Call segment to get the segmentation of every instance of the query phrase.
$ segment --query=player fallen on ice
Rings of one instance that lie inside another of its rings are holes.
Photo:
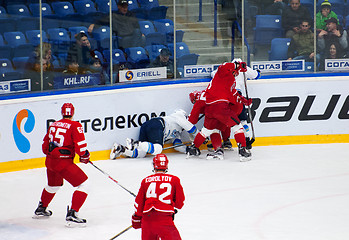
[[[118,143],[114,143],[113,147],[110,154],[110,159],[115,159],[121,155],[126,157],[137,158],[142,158],[149,154],[155,155],[161,153],[165,142],[172,142],[173,146],[179,145],[173,149],[185,153],[187,148],[182,143],[182,139],[181,135],[184,130],[188,132],[190,137],[193,139],[197,133],[197,129],[194,124],[189,122],[186,117],[186,112],[183,110],[178,110],[168,116],[153,118],[143,123],[140,129],[139,139],[136,141],[127,137],[126,142],[125,146]]]

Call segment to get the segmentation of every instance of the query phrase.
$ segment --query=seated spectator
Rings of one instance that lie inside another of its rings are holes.
[[[346,30],[344,30],[342,26],[338,25],[338,20],[335,18],[329,18],[326,22],[326,30],[321,30],[318,35],[318,45],[320,50],[330,49],[329,48],[329,46],[333,43],[338,43],[344,51],[347,49],[348,45],[347,37],[347,33]]]
[[[329,18],[334,18],[338,20],[337,14],[335,13],[331,10],[331,3],[326,0],[321,4],[321,9],[316,15],[316,26],[317,32],[320,32],[322,30],[326,30],[326,20],[331,19]]]
[[[108,74],[106,72],[101,63],[100,59],[98,59],[97,57],[93,59],[93,62],[88,71],[86,71],[86,73],[95,74],[100,74],[100,85],[104,85],[110,83]]]
[[[68,58],[72,58],[73,55],[75,58],[81,70],[79,71],[87,71],[92,64],[93,63],[93,59],[94,53],[90,43],[88,39],[88,37],[84,32],[80,32],[74,36],[75,38],[75,43],[73,43],[70,47],[68,51]]]
[[[126,48],[140,46],[144,46],[141,33],[140,28],[138,21],[136,17],[132,12],[128,10],[128,0],[119,0],[117,4],[118,9],[119,10],[112,14],[112,30],[114,34],[120,37],[119,42],[119,48]],[[105,25],[109,26],[109,16],[107,16],[97,20],[96,24],[91,24],[89,27],[88,32],[92,34],[94,27],[97,27]]]
[[[174,78],[174,64],[172,60],[170,60],[170,56],[171,54],[169,50],[170,49],[164,48],[161,51],[159,56],[150,63],[148,67],[150,68],[161,67],[167,67],[167,78]],[[179,78],[180,78],[180,74],[176,68],[176,77]]]
[[[27,68],[24,74],[25,77],[30,79],[31,83],[31,91],[41,91],[41,64],[40,58],[41,57],[31,58],[27,66]],[[47,71],[47,63],[45,59],[41,59],[42,60],[43,76],[43,90],[48,90],[53,89],[53,80],[54,76],[53,76],[52,72]]]
[[[326,70],[325,69],[325,60],[328,59],[336,59],[347,58],[346,54],[344,52],[341,47],[338,43],[333,43],[331,44],[330,44],[329,48],[325,50],[324,56],[323,56],[321,60],[319,69],[322,71]]]
[[[44,60],[45,58],[47,67],[46,68],[47,71],[55,71],[52,61],[52,53],[51,44],[46,42],[43,42],[42,45],[43,58]],[[28,63],[29,65],[33,63],[38,58],[40,58],[41,53],[40,55],[41,48],[39,44],[34,50],[32,54],[30,55]],[[31,67],[29,66],[28,66],[29,68]]]
[[[288,60],[296,60],[305,59],[305,61],[314,61],[314,55],[315,57],[314,48],[314,34],[310,29],[311,25],[311,21],[309,20],[303,20],[300,25],[299,27],[300,31],[293,35],[288,49]],[[319,60],[319,55],[318,58],[317,60]]]
[[[262,5],[264,4],[264,6],[261,6],[263,10],[264,8],[265,10],[265,14],[272,15],[282,15],[282,13],[287,6],[287,0],[264,0]]]
[[[75,75],[84,74],[85,72],[84,70],[80,68],[78,61],[76,56],[72,55],[70,56],[68,56],[68,58],[66,62],[66,68],[62,73],[66,75]]]
[[[286,34],[286,38],[291,38],[294,34],[299,32],[300,30],[299,26],[300,26],[302,20],[307,19],[311,19],[310,13],[306,7],[300,4],[300,0],[290,0],[290,6],[286,7],[282,14],[282,26],[285,30]]]

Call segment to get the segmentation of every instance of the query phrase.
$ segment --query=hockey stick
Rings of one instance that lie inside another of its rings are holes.
[[[255,140],[255,134],[252,118],[252,112],[250,106],[247,106],[250,120],[251,127],[252,133],[251,145]],[[243,72],[244,78],[244,83],[246,95],[247,99],[249,99],[247,87],[247,81],[245,72]]]
[[[128,227],[116,235],[109,240],[112,240],[118,237],[127,231],[132,228],[132,225]]]
[[[90,164],[91,162],[92,166],[93,166],[98,170],[105,175],[110,179],[120,186],[122,188],[132,195],[132,196],[136,197],[136,195],[134,193],[127,189],[123,186],[116,180],[113,178],[108,174],[95,165],[93,162],[89,161]]]
[[[188,146],[188,145],[184,143],[180,143],[182,144],[179,144],[171,146],[164,148],[162,149],[164,150],[171,149],[182,146]]]

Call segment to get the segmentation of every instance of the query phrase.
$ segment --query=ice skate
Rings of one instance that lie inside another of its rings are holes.
[[[79,214],[74,210],[73,209],[69,209],[69,205],[67,208],[66,222],[66,226],[69,227],[86,227],[87,223],[86,219],[79,218],[77,215]]]
[[[213,152],[207,154],[207,155],[206,159],[210,160],[212,159],[216,159],[223,160],[224,158],[224,153],[222,148],[219,148]]]
[[[33,218],[36,219],[43,218],[47,218],[51,216],[52,215],[52,211],[48,210],[46,210],[46,207],[41,206],[43,205],[41,201],[40,201],[36,210],[35,210]]]
[[[126,148],[130,150],[131,151],[132,151],[136,148],[138,147],[139,143],[139,141],[136,141],[130,138],[127,138],[126,141]]]
[[[191,156],[198,156],[202,153],[200,151],[197,147],[196,148],[194,144],[191,145],[186,147],[186,150],[187,158]]]
[[[114,143],[113,147],[110,154],[110,159],[114,160],[115,159],[121,155],[121,154],[125,152],[125,147],[117,143]]]
[[[223,149],[226,150],[233,150],[232,144],[230,140],[228,139],[225,141],[223,141],[222,146]]]
[[[246,137],[246,149],[248,150],[252,149],[252,144],[254,141],[254,139],[249,139],[251,138]]]
[[[247,149],[246,151],[246,147],[242,147],[239,143],[238,146],[239,152],[240,162],[244,162],[252,160],[251,159],[251,154]]]
[[[215,151],[214,150],[212,143],[208,144],[207,145],[207,150],[211,152]]]

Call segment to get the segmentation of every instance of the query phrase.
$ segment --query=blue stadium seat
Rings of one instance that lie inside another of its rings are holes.
[[[197,63],[199,55],[197,54],[192,53],[190,54],[184,55],[180,57],[177,58],[177,68],[183,68],[184,70],[184,66],[189,65],[197,65]]]
[[[165,19],[167,14],[168,7],[166,6],[156,6],[158,7],[153,7],[148,10],[148,19],[151,20]]]
[[[257,15],[256,18],[256,26],[254,29],[255,33],[254,38],[254,48],[258,45],[267,45],[271,44],[271,40],[275,38],[279,38],[283,37],[284,30],[283,29],[281,25],[281,16],[279,15]]]
[[[267,53],[269,53],[269,61],[282,60],[287,60],[287,53],[288,49],[291,39],[289,38],[276,38],[271,41],[271,50]]]
[[[26,38],[24,34],[21,32],[5,32],[4,34],[4,38],[8,44],[9,45],[12,47],[17,47],[24,44],[27,44]]]
[[[70,2],[64,1],[60,2],[60,1],[56,2],[53,2],[51,5],[52,8],[56,15],[60,16],[61,17],[65,17],[71,15],[75,15],[75,11],[73,6]]]
[[[10,59],[11,57],[11,47],[9,45],[5,44],[4,40],[2,35],[0,35],[0,54],[1,58],[5,58]]]
[[[68,28],[68,32],[70,32],[71,39],[74,39],[75,35],[81,32],[83,32],[87,34],[88,36],[88,31],[87,27],[83,26],[73,26],[75,27],[70,27]]]
[[[156,32],[153,23],[150,21],[139,21],[140,29],[141,33],[145,36],[145,45],[154,45],[152,44],[160,45],[165,45],[166,43],[166,36],[164,33]]]
[[[313,17],[314,11],[314,0],[300,0],[301,5],[305,6],[308,9],[311,16],[312,17]]]
[[[60,56],[60,54],[66,54],[69,48],[71,40],[69,35],[66,29],[64,28],[54,28],[52,29],[48,29],[47,32],[49,39],[50,42],[52,46],[52,51],[53,51],[55,55]]]
[[[28,8],[25,4],[12,4],[7,6],[7,12],[10,16],[11,15],[19,17],[28,17],[32,16],[31,13]]]
[[[95,2],[97,5],[97,7],[98,11],[109,14],[109,0],[95,0]],[[115,0],[111,0],[112,7],[112,11],[116,11],[118,10],[117,5]]]
[[[15,30],[16,28],[16,23],[15,19],[9,18],[0,18],[0,34],[3,34],[5,32],[10,32]]]
[[[178,42],[180,43],[176,43],[176,58],[178,58],[184,55],[186,55],[190,54],[190,52],[189,48],[186,43],[182,42]],[[170,43],[169,45],[168,43],[168,47],[172,55],[170,58],[173,59],[174,57],[174,43]]]
[[[40,8],[39,3],[32,3],[28,5],[31,12],[34,17],[39,17],[40,15]],[[50,16],[54,15],[54,14],[51,7],[48,3],[44,3],[43,1],[42,6],[42,16]]]
[[[131,11],[134,9],[135,9],[139,8],[137,0],[128,0],[128,10]]]
[[[138,0],[139,3],[141,8],[144,8],[149,10],[150,9],[154,7],[158,7],[159,5],[159,4],[158,0]]]
[[[16,70],[22,73],[26,70],[26,66],[28,62],[29,58],[29,56],[26,56],[22,57],[14,57],[12,60],[13,66],[15,69]]]
[[[150,62],[149,58],[144,48],[140,47],[130,47],[132,48],[127,48],[126,47],[125,52],[127,55],[127,62],[128,62],[133,66],[136,68],[144,68],[148,66]]]
[[[100,51],[96,50],[94,50],[95,58],[98,58],[100,60],[102,65],[105,66],[106,66],[106,60],[102,53]]]
[[[109,38],[110,36],[110,28],[107,26],[102,26],[98,28],[94,28],[93,32],[92,33],[93,37],[97,40],[100,40],[105,38]]]
[[[112,55],[113,65],[118,64],[124,64],[126,63],[126,59],[124,53],[121,49],[113,49],[112,51]],[[110,50],[104,50],[103,53],[104,58],[105,58],[107,63],[111,62],[110,61]]]
[[[155,21],[154,20],[154,25],[158,32],[161,32],[166,34],[166,39],[167,43],[173,43],[174,41],[174,25],[172,20],[168,19],[159,19]],[[182,42],[184,34],[184,31],[180,30],[176,30],[176,42]]]
[[[0,80],[4,81],[11,80],[15,80],[20,79],[21,75],[19,72],[15,71],[10,60],[8,59],[3,58],[1,59],[0,60]]]
[[[163,48],[167,48],[166,47],[165,45],[147,45],[149,46],[145,46],[145,49],[148,53],[148,55],[150,59],[150,61],[152,61],[158,57],[160,53],[160,52]]]
[[[148,19],[148,10],[143,8],[135,8],[131,10],[137,19],[141,20],[145,20]]]
[[[99,19],[100,17],[105,15],[104,13],[97,11],[97,10],[94,3],[90,0],[78,0],[80,1],[75,1],[73,2],[74,8],[75,8],[77,13],[84,17],[85,21],[93,23],[95,19]]]
[[[0,6],[0,18],[8,18],[8,15],[6,9],[2,6]]]
[[[40,30],[29,30],[25,32],[26,37],[29,43],[30,43],[34,46],[35,46],[39,45],[40,41]],[[47,35],[45,31],[42,31],[42,41],[44,42],[48,42],[48,40]]]

